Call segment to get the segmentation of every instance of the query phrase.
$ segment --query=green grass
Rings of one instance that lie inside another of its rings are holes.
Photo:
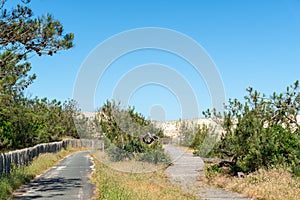
[[[41,174],[46,170],[55,165],[59,161],[66,156],[78,150],[74,149],[66,149],[68,150],[63,150],[57,153],[52,154],[50,153],[43,154],[38,157],[35,159],[33,161],[30,165],[26,166],[17,167],[13,167],[12,172],[9,174],[4,175],[0,176],[0,199],[11,199],[13,191],[14,191],[19,188],[24,184],[35,178],[37,175]]]

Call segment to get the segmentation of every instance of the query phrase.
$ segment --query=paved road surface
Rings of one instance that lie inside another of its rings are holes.
[[[89,174],[91,174],[92,170],[93,163],[90,157],[88,156],[89,152],[87,151],[82,151],[73,154],[69,156],[64,159],[56,166],[52,168],[38,178],[32,182],[26,185],[15,193],[14,199],[31,200],[41,200],[39,199],[48,200],[85,200],[89,199],[93,197],[94,185],[89,182]]]
[[[191,153],[184,152],[184,151],[176,147],[169,145],[165,146],[164,145],[164,149],[168,152],[172,160],[173,165],[167,168],[165,172],[169,175],[171,182],[178,184],[182,187],[188,190],[192,188],[196,181],[196,179],[200,172],[203,171],[204,164],[201,158],[193,156]]]
[[[165,151],[169,154],[172,160],[173,165],[167,168],[165,172],[170,177],[170,181],[177,184],[188,191],[192,192],[198,196],[202,199],[211,200],[236,199],[243,200],[251,200],[247,196],[237,193],[229,191],[226,191],[222,189],[210,187],[206,187],[198,188],[194,185],[197,181],[197,177],[204,175],[204,164],[203,160],[199,157],[193,156],[192,153],[185,152],[177,147],[169,145],[164,146]]]

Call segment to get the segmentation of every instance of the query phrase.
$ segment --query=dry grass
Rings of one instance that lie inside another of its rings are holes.
[[[109,157],[106,153],[99,151],[93,153],[94,156],[105,165],[118,171],[128,172],[133,173],[140,173],[151,172],[159,170],[164,168],[168,166],[164,164],[157,164],[157,165],[139,161],[133,160],[125,161],[121,162],[117,162],[111,161]]]
[[[96,199],[115,199],[130,200],[134,199],[145,200],[151,199],[149,200],[162,199],[166,200],[185,199],[198,199],[193,196],[182,190],[178,187],[170,184],[167,177],[164,173],[164,168],[160,167],[155,171],[150,172],[146,173],[131,173],[118,170],[108,166],[98,160],[99,155],[94,156],[95,166],[95,171],[92,175],[92,180],[97,186],[97,195]],[[135,170],[136,169],[145,167],[145,163],[139,162],[134,163],[134,161],[116,162],[117,167],[120,167],[121,165],[126,166],[126,170],[136,164]],[[147,163],[146,165],[151,165],[153,166],[148,166],[150,169],[154,169],[156,165]]]
[[[210,177],[208,181],[209,184],[215,186],[231,190],[248,195],[248,196],[256,199],[277,200],[298,200],[300,193],[300,178],[294,177],[288,172],[282,169],[273,169],[268,171],[264,170],[260,170],[254,173],[248,175],[244,178],[231,177],[227,175],[223,175],[219,174],[215,176]]]

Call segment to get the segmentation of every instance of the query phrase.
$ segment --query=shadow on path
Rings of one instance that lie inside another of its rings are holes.
[[[43,197],[56,199],[58,195],[59,196],[63,196],[65,191],[69,190],[71,188],[78,188],[82,187],[81,183],[81,179],[76,178],[72,179],[67,179],[62,177],[59,177],[55,178],[42,178],[32,182],[28,184],[22,189],[18,191],[18,193],[22,193],[28,191],[25,195],[19,196],[17,196],[13,199],[18,199],[27,200],[40,198]],[[41,195],[42,193],[45,194],[50,194],[48,195]]]

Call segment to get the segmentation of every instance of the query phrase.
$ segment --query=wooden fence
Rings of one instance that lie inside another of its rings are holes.
[[[12,166],[17,166],[28,165],[34,158],[39,156],[40,154],[47,153],[52,153],[62,151],[60,150],[65,149],[68,147],[72,147],[77,148],[82,147],[90,149],[101,149],[105,146],[101,140],[89,140],[85,139],[79,140],[73,139],[69,139],[64,141],[49,143],[45,143],[39,144],[33,147],[22,149],[0,154],[0,175],[10,173],[12,168]]]

